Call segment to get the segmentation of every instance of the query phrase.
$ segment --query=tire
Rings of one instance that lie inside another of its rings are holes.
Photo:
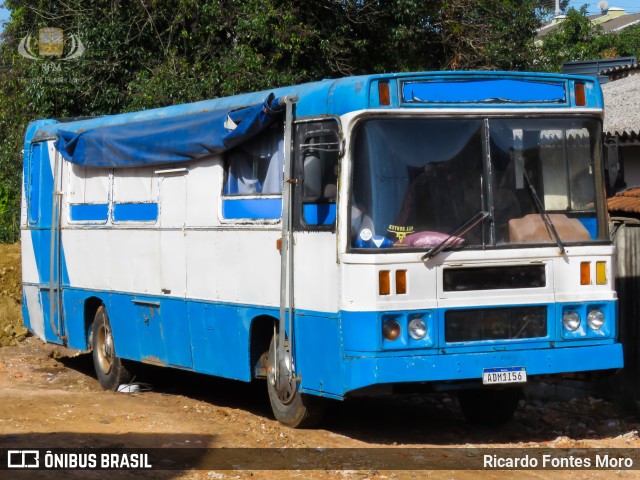
[[[511,388],[501,390],[487,389],[466,390],[458,393],[458,399],[463,414],[468,422],[472,424],[495,427],[504,425],[511,420],[518,406],[519,401],[522,397],[522,390],[519,388]]]
[[[95,314],[92,330],[92,352],[94,365],[100,386],[105,390],[116,391],[119,385],[130,381],[130,376],[122,361],[115,353],[115,346],[112,335],[110,323],[104,306],[100,306]]]
[[[326,409],[326,399],[318,396],[302,394],[297,390],[298,385],[296,381],[291,382],[285,394],[279,395],[275,387],[273,379],[273,371],[275,367],[276,335],[272,339],[269,350],[267,369],[267,387],[270,404],[275,417],[280,423],[293,428],[309,428],[317,426],[322,420]]]

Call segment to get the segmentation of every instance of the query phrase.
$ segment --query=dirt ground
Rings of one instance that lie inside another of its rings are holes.
[[[12,245],[0,244],[0,346],[15,345],[26,338],[27,330],[22,326],[21,313],[21,280],[20,257],[20,245],[16,244]]]
[[[519,448],[535,447],[588,449],[593,448],[640,448],[640,419],[635,412],[625,411],[615,404],[592,396],[558,401],[523,400],[513,421],[505,427],[489,429],[465,424],[455,398],[445,394],[374,399],[358,399],[331,405],[326,423],[321,429],[293,430],[278,424],[271,415],[264,383],[246,384],[175,370],[142,365],[135,368],[136,380],[150,384],[151,391],[129,394],[102,391],[94,375],[91,355],[45,344],[32,336],[19,343],[22,334],[11,333],[8,347],[0,348],[0,448],[125,447],[311,448],[316,449],[347,448],[386,448],[379,452],[424,448],[441,448],[441,460],[446,461],[452,448],[464,448],[471,455],[475,448]],[[582,478],[587,479],[640,478],[640,471],[556,471],[374,470],[365,468],[346,470],[269,470],[103,471],[60,471],[0,472],[0,478],[138,479],[143,478],[178,479],[263,478],[374,479],[430,478],[437,479],[487,479],[522,478],[537,479]],[[18,249],[14,246],[0,248],[0,319],[4,328],[20,321]]]

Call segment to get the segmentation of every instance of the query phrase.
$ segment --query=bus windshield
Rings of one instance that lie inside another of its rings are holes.
[[[563,243],[580,243],[607,239],[604,219],[598,217],[600,199],[595,178],[600,156],[600,120],[592,118],[404,118],[372,118],[359,123],[354,135],[351,205],[351,248],[432,248],[443,244],[449,248],[500,246],[510,244],[556,244],[554,229]]]

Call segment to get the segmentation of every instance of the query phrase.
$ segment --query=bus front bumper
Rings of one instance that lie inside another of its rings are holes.
[[[622,345],[618,343],[611,343],[598,345],[491,352],[473,352],[426,355],[381,356],[348,354],[344,357],[345,393],[361,388],[374,385],[411,382],[434,382],[468,380],[482,380],[484,369],[507,367],[524,367],[528,377],[538,375],[549,375],[602,370],[618,369],[623,367],[623,358]]]

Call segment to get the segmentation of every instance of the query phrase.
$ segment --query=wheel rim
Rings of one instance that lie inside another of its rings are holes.
[[[297,382],[293,378],[283,385],[283,388],[278,388],[275,372],[275,345],[270,359],[270,363],[268,367],[268,380],[279,401],[284,405],[288,405],[294,400],[297,393]],[[279,371],[280,375],[287,375],[290,370],[290,366],[286,357],[280,360]]]
[[[99,367],[105,374],[109,373],[112,367],[114,359],[113,341],[110,329],[104,323],[99,329],[97,335],[97,343],[96,347]]]
[[[297,385],[295,381],[290,381],[286,383],[286,388],[282,389],[282,391],[278,391],[276,388],[276,393],[278,398],[282,404],[287,405],[293,401],[297,392]]]

